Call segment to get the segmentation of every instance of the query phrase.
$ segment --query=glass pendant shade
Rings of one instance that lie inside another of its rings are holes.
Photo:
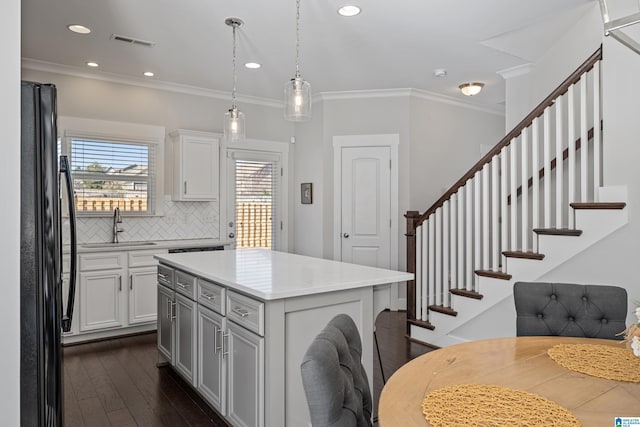
[[[235,106],[225,113],[224,126],[224,136],[227,141],[236,141],[245,139],[245,117],[243,113],[239,111]]]
[[[287,82],[284,87],[285,106],[284,115],[285,119],[289,121],[307,121],[311,119],[311,85],[300,77],[296,77]]]

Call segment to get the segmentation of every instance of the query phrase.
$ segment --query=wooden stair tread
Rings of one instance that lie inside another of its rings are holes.
[[[579,236],[582,234],[582,230],[570,229],[565,228],[561,229],[549,228],[551,229],[542,229],[538,228],[533,230],[536,234],[541,235],[546,235],[569,236]]]
[[[463,289],[451,289],[449,292],[452,294],[456,295],[470,298],[480,300],[483,298],[483,295],[474,291],[471,291]]]
[[[513,276],[510,274],[497,271],[485,270],[475,270],[475,274],[479,275],[477,276],[487,277],[505,280],[510,280]]]
[[[429,310],[452,316],[457,316],[458,313],[450,307],[446,307],[442,305],[429,305],[428,308]]]
[[[541,260],[543,259],[545,255],[543,254],[531,252],[515,251],[503,251],[502,253],[505,257],[512,258],[528,259],[537,260]]]
[[[623,209],[627,206],[625,202],[577,202],[573,203],[570,203],[570,205],[573,209],[582,210],[600,209],[619,210]]]
[[[432,330],[436,329],[434,328],[436,327],[429,322],[416,319],[407,319],[407,323],[413,325],[427,329]]]

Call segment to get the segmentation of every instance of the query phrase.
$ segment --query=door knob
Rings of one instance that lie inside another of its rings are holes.
[[[344,233],[343,236],[345,238],[349,238],[349,234],[348,233]]]
[[[229,233],[228,237],[230,238],[234,238],[235,236],[236,235],[232,232],[230,233]]]

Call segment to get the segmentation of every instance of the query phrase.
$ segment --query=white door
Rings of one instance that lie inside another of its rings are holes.
[[[284,249],[282,236],[283,222],[283,206],[281,194],[282,184],[282,168],[281,155],[274,153],[246,150],[228,149],[227,154],[227,181],[228,185],[227,206],[227,238],[235,241],[235,247],[239,249],[243,248]]]
[[[341,155],[341,175],[342,179],[341,186],[341,261],[383,268],[390,268],[391,264],[390,244],[391,232],[391,151],[389,147],[343,147]]]

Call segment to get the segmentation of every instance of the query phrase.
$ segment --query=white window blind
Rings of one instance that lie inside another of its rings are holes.
[[[271,249],[275,247],[275,227],[279,226],[277,218],[278,185],[280,171],[279,162],[270,160],[247,160],[235,159],[235,201],[236,223],[236,248],[260,248]]]
[[[69,146],[72,173],[74,180],[74,193],[76,210],[81,213],[92,213],[111,212],[116,206],[127,213],[153,214],[155,210],[155,183],[157,166],[156,161],[156,144],[74,137],[70,139]]]

